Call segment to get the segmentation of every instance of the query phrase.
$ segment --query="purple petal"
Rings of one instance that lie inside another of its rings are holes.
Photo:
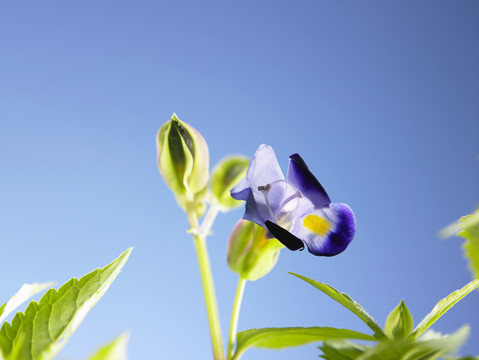
[[[354,214],[348,205],[340,203],[332,203],[329,207],[314,211],[312,214],[325,219],[330,227],[324,234],[319,234],[309,230],[304,225],[304,220],[308,214],[298,219],[294,226],[292,233],[303,240],[306,244],[310,253],[319,256],[334,256],[344,251],[352,240],[355,233],[356,224]]]
[[[245,212],[243,216],[243,219],[251,221],[265,228],[265,219],[261,214],[267,213],[268,211],[264,204],[259,203],[255,201],[254,197],[252,192],[250,191],[247,201],[246,200]],[[260,211],[261,208],[261,213]]]
[[[251,191],[249,184],[246,177],[243,178],[243,179],[230,190],[230,193],[233,198],[237,200],[241,200],[246,201],[248,198]]]
[[[257,149],[251,161],[247,171],[246,177],[251,187],[256,190],[258,186],[262,186],[273,183],[279,180],[284,180],[284,176],[278,163],[273,149],[268,145],[262,144]]]
[[[316,178],[310,171],[301,156],[297,154],[291,155],[287,174],[287,182],[294,186],[307,198],[313,203],[316,208],[324,207],[329,205],[331,201],[325,190]]]
[[[277,184],[284,181],[284,176],[280,168],[273,150],[270,146],[263,144],[259,146],[250,162],[246,175],[239,183],[232,188],[231,193],[232,197],[238,200],[247,200],[246,211],[243,218],[254,222],[264,227],[264,222],[267,220],[274,221],[268,206],[266,198],[268,197],[269,205],[274,214],[279,205],[282,200],[284,191],[276,185],[270,195],[264,192],[259,191],[258,188],[273,184]]]
[[[284,180],[284,176],[280,168],[273,150],[269,145],[262,144],[257,149],[249,164],[246,175],[241,181],[232,188],[230,192],[232,197],[238,200],[242,200],[246,201],[248,199],[249,193],[248,189],[257,191],[258,186],[264,186],[275,182],[279,180]]]

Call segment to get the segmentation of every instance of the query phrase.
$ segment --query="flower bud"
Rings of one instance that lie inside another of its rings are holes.
[[[211,186],[211,191],[214,199],[217,203],[222,211],[226,211],[235,207],[240,206],[242,202],[231,197],[230,191],[232,187],[238,183],[246,174],[250,159],[244,156],[238,155],[237,155],[224,158],[213,168],[210,182]]]
[[[174,113],[172,118],[159,129],[157,136],[157,157],[159,170],[166,183],[175,194],[180,205],[186,201],[190,202],[204,196],[209,176],[209,157],[208,148],[206,142],[199,132],[189,125],[179,120]]]
[[[413,332],[414,328],[414,323],[413,318],[410,312],[402,299],[400,303],[396,308],[394,308],[388,316],[385,323],[385,332],[388,337],[395,339],[405,339]]]
[[[267,274],[276,264],[279,254],[279,250],[284,247],[279,241],[273,238],[269,239],[266,236],[266,229],[252,222],[245,220],[240,220],[236,225],[229,238],[227,253],[227,262],[231,270],[237,273],[243,278],[247,280],[253,281]]]

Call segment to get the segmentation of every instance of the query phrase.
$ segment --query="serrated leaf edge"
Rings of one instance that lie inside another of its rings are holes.
[[[359,318],[374,332],[374,336],[378,339],[382,339],[387,338],[383,330],[380,325],[376,322],[372,316],[368,314],[364,308],[347,294],[341,292],[329,285],[309,278],[305,276],[291,272],[288,273],[299,278],[313,286],[327,295],[349,310]],[[343,304],[336,299],[321,288],[323,286],[328,288],[331,292],[340,297],[346,300],[351,306],[347,306]]]
[[[270,337],[274,337],[283,332],[288,332],[297,331],[298,334],[304,333],[304,331],[324,330],[327,331],[331,330],[336,331],[343,331],[349,333],[349,336],[339,337],[334,337],[334,339],[356,339],[368,341],[378,341],[373,336],[348,329],[344,329],[329,327],[292,327],[276,328],[271,328],[250,329],[243,331],[237,334],[237,348],[233,357],[232,360],[236,360],[240,358],[247,349],[253,346],[262,347],[254,344]],[[308,341],[303,344],[298,344],[297,347],[311,342],[322,341],[318,336],[317,340],[312,340]],[[309,336],[314,337],[315,333],[310,333]],[[249,337],[248,333],[253,333]]]
[[[64,284],[57,290],[50,289],[60,294],[62,288],[73,281],[79,282],[83,279],[95,272],[103,270],[115,263],[118,262],[112,272],[95,293],[88,299],[82,303],[73,316],[69,323],[54,340],[49,333],[53,341],[38,357],[38,359],[45,360],[52,359],[61,349],[65,345],[69,338],[74,332],[89,311],[104,294],[108,289],[125,264],[129,257],[133,248],[129,248],[122,253],[114,260],[102,268],[98,268],[81,277],[80,279],[72,278]],[[15,328],[19,327],[24,317],[24,313],[18,312],[13,319],[11,324],[4,323],[1,329],[3,330],[4,326]],[[38,307],[39,303],[46,300],[47,297],[51,295],[50,290],[42,297],[38,303],[35,301],[30,302],[25,312],[26,315],[30,307]],[[17,329],[17,333],[11,338],[7,336],[12,341],[12,351],[16,348],[17,339],[23,335]],[[69,291],[65,291],[55,302],[56,305]],[[35,313],[34,318],[38,313],[38,309],[34,309]],[[8,359],[12,358],[9,353]],[[32,320],[32,327],[34,322],[36,320]],[[85,282],[88,283],[89,279]]]
[[[412,339],[416,339],[426,330],[448,311],[452,307],[463,298],[470,293],[479,287],[479,279],[476,279],[467,284],[463,287],[455,291],[439,301],[433,308],[421,321],[416,327],[412,333],[409,338]]]

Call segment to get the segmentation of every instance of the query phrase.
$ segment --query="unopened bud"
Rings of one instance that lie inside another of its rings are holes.
[[[243,204],[244,203],[231,197],[230,192],[231,188],[235,185],[245,176],[249,163],[250,159],[244,156],[236,155],[222,159],[213,169],[210,182],[211,184],[211,191],[214,199],[217,203],[221,210],[225,211]]]
[[[208,148],[206,142],[199,132],[189,125],[179,120],[174,113],[172,118],[159,129],[157,136],[157,157],[159,170],[166,183],[175,194],[180,205],[186,202],[197,201],[199,197],[203,197],[206,193],[206,189],[209,177],[209,157]]]
[[[245,220],[240,220],[236,225],[229,238],[227,253],[227,262],[231,270],[239,274],[242,278],[252,281],[262,277],[272,270],[276,263],[279,255],[279,250],[284,247],[279,241],[273,238],[269,239],[266,236],[266,229],[252,222]]]

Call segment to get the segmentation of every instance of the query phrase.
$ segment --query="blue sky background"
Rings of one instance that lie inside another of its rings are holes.
[[[64,281],[106,264],[129,246],[136,247],[129,261],[105,297],[94,308],[58,358],[80,360],[124,330],[131,331],[130,359],[208,359],[211,353],[196,258],[184,215],[156,170],[155,132],[174,112],[201,132],[209,144],[212,166],[225,155],[239,153],[251,156],[261,142],[272,145],[285,171],[289,154],[300,153],[335,202],[347,202],[355,211],[358,225],[356,238],[345,253],[327,259],[283,249],[277,267],[263,279],[247,284],[239,329],[278,326],[337,326],[368,332],[365,325],[326,296],[286,273],[290,270],[333,285],[359,301],[382,325],[389,311],[403,298],[418,322],[438,300],[471,280],[458,238],[440,242],[437,231],[479,205],[479,3],[475,1],[266,1],[250,2],[120,1],[73,1],[1,2],[0,12],[0,238],[2,250],[0,298],[6,300],[25,282]],[[225,264],[226,238],[243,211],[239,209],[218,218],[208,243],[225,336],[237,278]],[[479,297],[476,291],[434,325],[434,329],[448,333],[469,322],[473,330],[463,353],[479,354]],[[316,344],[281,352],[250,350],[243,359],[317,359]]]

